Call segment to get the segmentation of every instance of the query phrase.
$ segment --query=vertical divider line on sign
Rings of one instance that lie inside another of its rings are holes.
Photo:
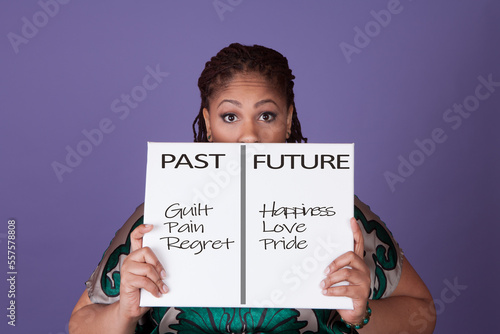
[[[240,303],[245,306],[246,302],[246,148],[245,144],[240,146],[241,152],[240,171],[241,175],[240,176],[241,194],[240,198],[241,204],[240,210],[241,214],[241,229],[240,233],[241,247],[240,275],[241,283],[241,288]]]

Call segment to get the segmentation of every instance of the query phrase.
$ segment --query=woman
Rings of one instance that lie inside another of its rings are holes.
[[[354,237],[354,251],[341,255],[326,268],[324,281],[318,283],[326,296],[347,296],[353,298],[354,310],[240,309],[222,308],[139,308],[139,292],[142,287],[157,296],[168,293],[168,287],[162,282],[167,273],[150,248],[142,248],[142,237],[153,228],[142,224],[143,206],[141,205],[115,236],[99,265],[86,283],[87,287],[73,310],[70,322],[70,333],[138,333],[233,333],[238,332],[285,333],[403,333],[407,332],[432,333],[435,323],[435,313],[431,295],[425,285],[406,259],[384,224],[356,196],[355,201],[355,218],[350,219]],[[243,142],[247,143],[272,142],[308,142],[302,134],[294,102],[293,76],[285,57],[273,50],[260,46],[245,46],[232,43],[207,62],[198,82],[201,95],[201,108],[193,124],[195,142]],[[349,286],[332,286],[340,281],[349,281]],[[203,282],[203,272],[198,281]],[[422,311],[426,316],[424,322]]]

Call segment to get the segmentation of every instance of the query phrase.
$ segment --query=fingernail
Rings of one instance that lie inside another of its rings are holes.
[[[323,281],[321,281],[320,286],[322,288],[326,287],[325,286],[325,282]]]
[[[327,295],[327,291],[325,288],[323,291],[322,289],[322,294],[325,295]]]
[[[164,284],[162,287],[163,293],[168,293],[168,291],[169,291],[167,286]]]
[[[164,270],[162,270],[160,274],[161,274],[162,279],[165,279],[167,275],[166,276],[166,271]]]
[[[330,273],[330,268],[328,267],[324,270],[324,274],[326,275]]]

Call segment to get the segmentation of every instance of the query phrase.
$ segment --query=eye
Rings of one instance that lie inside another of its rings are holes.
[[[275,120],[276,116],[276,114],[272,112],[265,112],[260,115],[259,120],[261,120],[265,122],[271,122]]]
[[[227,114],[223,114],[222,117],[223,121],[227,123],[232,123],[236,121],[237,121],[237,116],[235,114],[231,113],[225,113]]]

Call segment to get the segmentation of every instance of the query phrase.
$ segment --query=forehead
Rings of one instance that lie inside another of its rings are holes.
[[[233,97],[239,96],[266,95],[272,96],[277,99],[284,99],[284,96],[278,90],[275,85],[263,76],[257,73],[238,73],[228,82],[217,89],[214,93],[211,99],[213,101],[225,98],[229,95]]]

